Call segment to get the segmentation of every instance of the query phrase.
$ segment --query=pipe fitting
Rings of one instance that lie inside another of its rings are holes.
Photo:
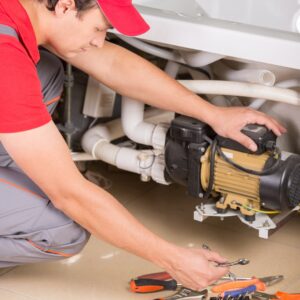
[[[151,142],[154,149],[156,149],[163,150],[165,146],[167,132],[168,132],[170,125],[166,123],[160,123],[154,128],[152,136],[152,142]]]

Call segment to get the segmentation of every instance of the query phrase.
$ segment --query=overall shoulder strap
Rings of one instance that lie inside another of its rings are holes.
[[[0,24],[0,34],[12,36],[18,39],[19,39],[18,35],[14,28],[11,27],[6,25]]]

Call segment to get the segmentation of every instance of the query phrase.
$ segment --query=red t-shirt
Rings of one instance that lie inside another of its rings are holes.
[[[43,125],[49,122],[51,118],[43,101],[41,86],[36,69],[36,65],[40,58],[35,34],[29,18],[25,10],[18,0],[0,0],[0,24],[6,25],[15,29],[19,36],[20,41],[14,37],[6,35],[0,34],[0,129],[0,133],[7,133],[23,131],[35,128]]]

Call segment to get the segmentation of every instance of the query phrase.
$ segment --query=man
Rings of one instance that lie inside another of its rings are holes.
[[[128,35],[138,35],[148,30],[148,26],[128,0],[0,0],[0,60],[1,66],[0,135],[1,143],[0,156],[0,267],[5,267],[69,257],[79,252],[87,242],[90,233],[115,245],[151,261],[166,270],[185,286],[198,290],[213,282],[228,272],[227,268],[216,267],[214,262],[226,261],[219,254],[201,249],[189,249],[176,246],[160,238],[145,228],[108,193],[85,179],[77,170],[71,158],[69,150],[49,115],[53,110],[62,90],[62,70],[57,60],[47,52],[38,53],[38,44],[45,47],[123,95],[138,99],[151,105],[200,119],[212,126],[217,133],[236,140],[254,151],[256,146],[252,141],[241,133],[240,129],[249,123],[264,124],[278,135],[286,131],[277,121],[261,113],[244,108],[220,108],[212,105],[192,93],[145,60],[126,50],[105,41],[106,30],[111,26]]]

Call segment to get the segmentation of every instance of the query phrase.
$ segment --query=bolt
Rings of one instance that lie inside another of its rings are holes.
[[[150,176],[145,174],[141,174],[140,178],[142,182],[148,182],[152,179],[151,178]]]

